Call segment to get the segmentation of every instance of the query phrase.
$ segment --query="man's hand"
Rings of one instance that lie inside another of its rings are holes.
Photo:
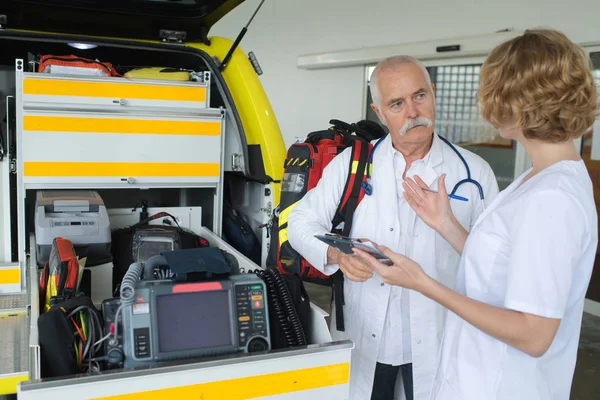
[[[328,263],[333,264],[339,264],[340,269],[347,278],[353,281],[360,282],[364,282],[372,277],[372,272],[370,267],[360,258],[354,255],[350,255],[343,253],[337,249],[329,246],[327,253]]]
[[[352,251],[368,264],[371,268],[377,272],[385,283],[419,291],[424,284],[429,278],[425,273],[419,264],[401,254],[396,253],[387,248],[382,246],[378,246],[378,250],[395,263],[390,266],[383,264],[366,252],[355,247]]]

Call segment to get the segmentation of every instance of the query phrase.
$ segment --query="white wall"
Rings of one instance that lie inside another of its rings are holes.
[[[327,128],[329,119],[335,118],[354,122],[363,117],[363,94],[364,68],[354,67],[326,70],[299,70],[296,66],[298,55],[371,46],[387,45],[491,33],[508,28],[519,30],[541,26],[559,29],[576,42],[600,41],[600,0],[574,0],[566,2],[543,0],[432,0],[428,1],[376,0],[267,0],[240,45],[246,52],[254,50],[264,72],[261,79],[269,97],[288,146],[296,136],[303,136],[313,130]],[[259,3],[259,0],[247,0],[212,28],[211,34],[234,39]]]

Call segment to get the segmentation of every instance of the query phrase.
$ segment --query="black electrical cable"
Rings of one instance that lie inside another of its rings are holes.
[[[253,271],[265,281],[267,287],[270,312],[275,314],[279,322],[286,341],[290,347],[299,346],[303,346],[307,344],[305,333],[295,307],[288,287],[278,270],[270,268],[265,270],[259,270]]]
[[[293,332],[292,326],[281,304],[276,288],[275,280],[271,274],[266,272],[268,270],[263,271],[257,270],[256,274],[262,278],[266,283],[268,294],[269,311],[273,313],[277,317],[280,327],[282,330],[286,341],[289,346],[297,346],[296,338]]]
[[[287,285],[283,279],[279,271],[275,269],[267,269],[267,273],[270,273],[274,279],[277,291],[283,303],[284,310],[286,313],[291,323],[293,332],[296,338],[296,342],[298,346],[304,346],[307,344],[303,327],[292,299],[291,294]]]

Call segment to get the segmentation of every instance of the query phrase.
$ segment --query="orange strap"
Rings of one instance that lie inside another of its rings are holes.
[[[110,76],[120,76],[116,71],[110,62],[101,62],[72,55],[64,56],[45,55],[40,58],[40,62],[38,72],[43,72],[48,65],[66,66],[82,68],[100,69],[106,72]]]

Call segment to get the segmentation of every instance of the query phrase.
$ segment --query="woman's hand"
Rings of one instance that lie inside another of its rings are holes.
[[[438,179],[438,194],[425,191],[428,187],[422,179],[415,175],[414,180],[408,177],[403,184],[404,190],[404,197],[408,203],[418,216],[430,227],[440,233],[446,225],[455,219],[450,204],[448,195],[445,186],[445,173]]]
[[[367,253],[357,248],[353,248],[353,252],[363,260],[375,271],[377,272],[385,283],[419,291],[429,278],[425,273],[419,264],[400,254],[395,253],[389,249],[383,246],[376,246],[379,251],[393,261],[393,265],[389,266],[382,263]]]
[[[448,195],[445,186],[445,173],[438,179],[438,194],[425,191],[429,187],[419,177],[415,175],[415,181],[407,177],[403,185],[405,190],[404,197],[415,212],[426,224],[438,233],[460,254],[462,254],[468,233],[456,218],[452,212]]]

